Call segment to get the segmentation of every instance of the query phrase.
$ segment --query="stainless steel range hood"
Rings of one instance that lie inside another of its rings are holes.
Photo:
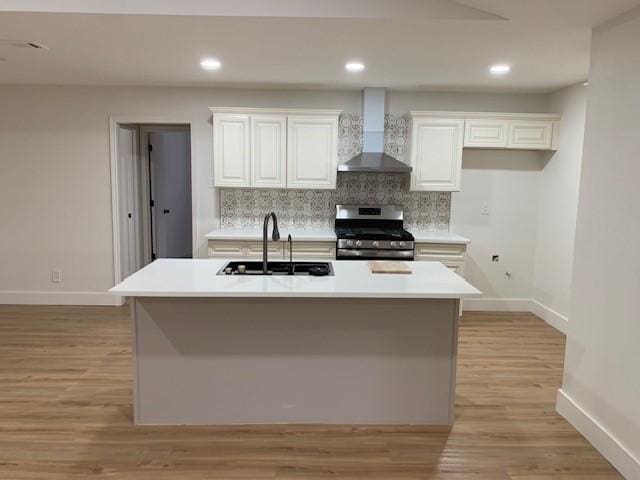
[[[384,124],[385,102],[385,88],[365,88],[363,94],[363,152],[337,167],[339,172],[373,172],[406,173],[412,171],[412,167],[400,161],[384,152]]]

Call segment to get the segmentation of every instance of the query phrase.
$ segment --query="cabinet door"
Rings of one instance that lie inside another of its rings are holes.
[[[472,119],[465,122],[464,147],[487,148],[507,148],[507,137],[509,129],[509,121],[489,120]]]
[[[552,139],[553,121],[512,121],[510,125],[508,147],[516,149],[550,149]]]
[[[286,116],[251,116],[251,186],[267,188],[286,188]]]
[[[463,146],[464,120],[438,119],[418,119],[413,119],[412,132],[412,151],[411,156],[413,170],[411,176],[411,189],[426,191],[459,191],[461,183],[461,167]]]
[[[215,185],[222,187],[249,187],[251,182],[250,169],[250,128],[249,115],[214,115],[213,120],[214,159],[215,171]]]
[[[290,116],[286,119],[288,123],[287,148],[287,188],[336,189],[337,160],[337,141],[338,117],[304,116]]]

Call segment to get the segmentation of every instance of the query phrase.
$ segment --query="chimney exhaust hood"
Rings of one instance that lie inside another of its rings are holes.
[[[385,102],[385,88],[365,88],[363,94],[363,152],[342,164],[338,165],[338,172],[373,172],[396,173],[407,173],[412,171],[412,167],[400,161],[384,152],[384,124]]]

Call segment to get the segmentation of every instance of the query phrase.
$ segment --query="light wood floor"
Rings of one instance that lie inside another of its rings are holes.
[[[303,479],[330,478],[480,480],[615,479],[622,478],[573,428],[554,412],[555,391],[560,386],[564,347],[564,337],[531,314],[464,314],[460,332],[456,425],[450,433],[414,427],[365,428],[308,426],[214,427],[136,427],[132,425],[130,328],[127,309],[95,307],[22,307],[0,306],[0,480],[36,479],[63,480],[86,479]]]

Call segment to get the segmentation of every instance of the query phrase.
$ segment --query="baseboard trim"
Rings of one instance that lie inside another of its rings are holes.
[[[108,306],[117,306],[122,305],[122,298],[103,292],[82,292],[62,291],[58,292],[42,291],[0,291],[0,304],[46,305],[85,305]]]
[[[548,307],[533,299],[509,298],[472,298],[464,300],[464,311],[481,311],[516,312],[528,312],[534,314],[559,331],[566,335],[568,330],[568,319]]]
[[[567,335],[569,323],[568,318],[562,315],[550,308],[542,304],[533,298],[531,301],[531,313],[533,313],[558,330]]]
[[[531,312],[531,299],[507,298],[469,298],[464,300],[464,311],[502,311],[525,312]]]
[[[573,426],[625,477],[631,479],[640,478],[640,459],[636,458],[618,439],[592,417],[562,389],[559,389],[557,394],[556,409],[561,416],[562,416]]]

